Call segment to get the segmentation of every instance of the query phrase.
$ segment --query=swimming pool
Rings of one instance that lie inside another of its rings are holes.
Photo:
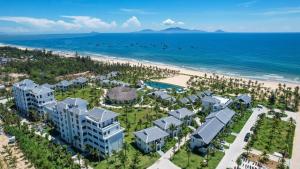
[[[183,88],[180,86],[167,83],[157,82],[153,81],[149,81],[145,83],[146,85],[153,88],[162,89],[171,89],[175,88],[177,91],[181,91]]]

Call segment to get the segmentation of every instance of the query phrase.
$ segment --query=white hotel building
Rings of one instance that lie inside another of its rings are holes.
[[[106,155],[111,155],[113,151],[118,151],[122,149],[124,137],[123,133],[124,129],[117,120],[117,114],[111,111],[100,108],[94,108],[91,110],[87,110],[87,101],[77,98],[69,98],[59,102],[45,106],[45,110],[48,114],[50,119],[55,125],[60,133],[61,138],[68,143],[81,150],[85,152],[87,145],[99,151],[100,155],[103,157]]]
[[[28,115],[29,110],[33,109],[33,110],[37,111],[40,115],[44,115],[43,107],[48,104],[54,103],[55,101],[54,94],[53,90],[47,87],[43,86],[41,86],[28,79],[24,80],[14,84],[12,90],[13,88],[13,93],[17,109],[22,113],[26,115]]]

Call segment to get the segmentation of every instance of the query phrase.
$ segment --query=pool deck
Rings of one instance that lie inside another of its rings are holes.
[[[187,87],[187,82],[190,78],[190,76],[181,74],[171,77],[163,79],[158,80],[154,80],[154,81],[159,82],[171,84],[183,87]]]

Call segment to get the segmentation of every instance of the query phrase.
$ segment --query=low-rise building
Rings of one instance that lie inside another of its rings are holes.
[[[147,128],[136,132],[134,132],[135,138],[135,143],[138,148],[145,153],[149,153],[149,152],[161,150],[165,143],[165,139],[169,134],[156,126],[152,126],[154,127]]]
[[[186,108],[183,108],[179,109],[168,112],[169,115],[174,117],[188,125],[190,125],[192,121],[196,114],[197,113],[193,113],[195,112],[189,110]]]
[[[200,99],[195,95],[191,95],[187,97],[191,102],[192,103],[194,103],[198,101]]]
[[[155,126],[156,126],[165,131],[170,135],[168,136],[174,137],[178,135],[178,134],[181,130],[181,128],[182,122],[176,118],[172,116],[168,116],[168,117],[161,118],[157,120],[156,120],[153,122]]]
[[[64,80],[60,82],[55,85],[56,87],[56,89],[63,91],[65,91],[69,89],[73,84],[72,82],[67,80]]]
[[[187,98],[185,97],[180,99],[179,98],[179,102],[185,105],[185,104],[189,104],[190,102],[191,101]]]
[[[79,77],[75,79],[70,82],[75,86],[79,86],[82,87],[87,84],[88,80],[87,78],[83,77]]]
[[[206,117],[206,121],[192,134],[191,138],[190,147],[195,150],[195,149],[200,152],[200,153],[205,154],[207,153],[207,149],[210,145],[211,141],[223,130],[223,128],[231,122],[231,120],[235,114],[236,113],[232,110],[228,108],[225,108],[221,110],[210,114]]]
[[[240,103],[246,106],[246,107],[250,107],[251,106],[251,102],[252,100],[250,95],[246,94],[241,94],[235,99],[239,101],[239,103]]]
[[[150,94],[153,94],[151,95],[161,100],[169,102],[173,102],[177,100],[176,99],[168,94],[166,91],[165,91],[160,90],[156,91]]]
[[[44,86],[41,86],[28,79],[24,80],[14,84],[13,87],[13,94],[16,106],[16,107],[20,112],[25,114],[27,116],[30,110],[34,110],[38,112],[39,114],[43,116],[44,115],[44,111],[43,107],[48,104],[55,102],[54,94],[53,90]]]

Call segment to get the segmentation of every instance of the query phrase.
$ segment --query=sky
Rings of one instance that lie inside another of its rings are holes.
[[[74,33],[97,32],[130,32],[145,29],[153,29],[158,30],[170,27],[179,27],[191,29],[196,29],[208,31],[213,31],[220,29],[230,32],[300,32],[300,0],[220,0],[216,1],[208,0],[0,0],[0,33],[7,33],[29,34],[50,33]]]

